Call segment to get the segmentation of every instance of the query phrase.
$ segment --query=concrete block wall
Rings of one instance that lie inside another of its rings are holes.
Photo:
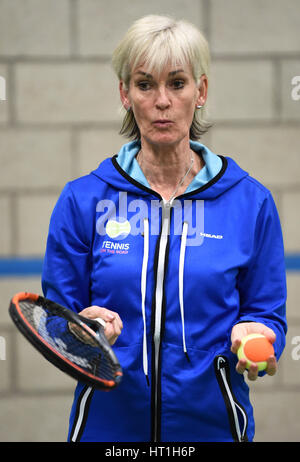
[[[39,274],[5,270],[5,263],[17,257],[25,261],[43,256],[50,214],[61,190],[66,182],[92,170],[106,157],[115,153],[124,141],[118,134],[120,122],[118,84],[110,66],[111,52],[134,19],[150,13],[167,14],[190,20],[202,29],[209,40],[212,56],[212,73],[210,85],[210,114],[214,126],[202,140],[215,152],[231,156],[253,176],[270,188],[276,201],[281,218],[287,255],[295,256],[296,268],[288,268],[288,312],[289,330],[286,349],[282,357],[278,374],[250,384],[257,426],[256,441],[300,441],[300,354],[297,349],[297,339],[300,335],[300,270],[297,258],[300,254],[299,221],[300,175],[300,101],[292,98],[292,77],[300,75],[300,2],[296,0],[251,0],[109,0],[0,0],[0,75],[6,80],[6,100],[0,100],[0,264],[4,267],[0,280],[0,339],[4,339],[5,350],[0,351],[0,441],[65,441],[74,384],[73,380],[48,365],[17,333],[7,314],[8,302],[14,293],[21,290],[41,292]]]

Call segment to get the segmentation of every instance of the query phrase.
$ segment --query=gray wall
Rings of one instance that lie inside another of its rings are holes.
[[[203,141],[215,152],[233,157],[243,168],[272,190],[281,218],[287,254],[299,254],[300,153],[299,140],[300,118],[300,102],[292,98],[291,78],[300,75],[300,0],[109,0],[0,0],[0,75],[6,79],[6,101],[0,101],[0,258],[43,256],[50,213],[65,182],[95,168],[102,159],[116,152],[124,141],[117,135],[120,121],[117,81],[110,67],[111,53],[121,36],[134,19],[148,13],[165,13],[190,20],[204,30],[210,44],[212,55],[212,78],[210,88],[212,128]],[[39,276],[17,276],[13,274],[0,277],[0,310],[0,441],[65,441],[74,382],[50,366],[19,335],[9,319],[7,311],[9,300],[14,293],[23,290],[41,292]],[[288,310],[289,330],[286,349],[282,357],[278,374],[274,377],[267,377],[250,384],[257,425],[256,441],[300,441],[300,362],[293,343],[300,334],[300,272],[288,270]]]

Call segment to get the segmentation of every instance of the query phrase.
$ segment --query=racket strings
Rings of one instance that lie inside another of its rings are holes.
[[[47,306],[41,306],[28,300],[24,300],[19,303],[20,308],[24,317],[30,325],[43,340],[44,342],[48,343],[53,350],[70,362],[74,363],[88,373],[104,380],[114,380],[115,376],[115,368],[108,354],[103,350],[93,334],[76,324],[77,336],[73,333],[68,320],[61,316],[57,312],[53,313]]]

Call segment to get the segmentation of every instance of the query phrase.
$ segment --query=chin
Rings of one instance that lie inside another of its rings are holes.
[[[175,135],[170,133],[163,133],[165,134],[161,134],[154,136],[149,137],[145,137],[151,144],[160,145],[164,145],[166,146],[176,144],[180,142],[186,136],[180,136],[179,134]]]

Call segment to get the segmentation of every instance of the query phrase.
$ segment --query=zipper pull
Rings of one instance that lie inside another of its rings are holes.
[[[168,200],[163,199],[163,203],[166,210],[167,209],[169,210],[172,206],[174,199],[173,197]]]
[[[247,442],[246,428],[247,430],[247,416],[245,411],[237,401],[234,395],[231,387],[230,378],[230,369],[228,358],[221,355],[217,355],[214,360],[214,365],[217,379],[223,396],[225,401],[231,424],[232,434],[235,441],[243,442]],[[244,426],[242,430],[241,428],[239,420],[239,415],[241,415],[244,422]]]
[[[225,369],[227,362],[226,364],[226,359],[222,356],[217,356],[215,362],[216,360],[216,367],[219,372],[221,369]]]

